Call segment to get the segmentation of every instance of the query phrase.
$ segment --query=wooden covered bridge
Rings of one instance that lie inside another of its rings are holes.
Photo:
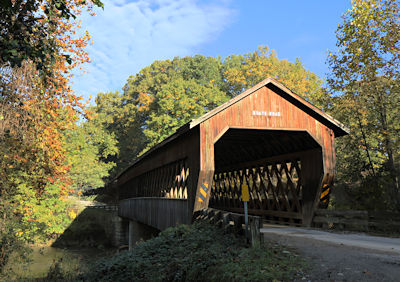
[[[349,133],[342,124],[292,92],[276,80],[269,78],[199,118],[191,121],[180,128],[172,135],[148,151],[116,178],[119,201],[119,216],[124,218],[141,222],[161,230],[180,223],[190,223],[195,212],[210,207],[227,211],[242,212],[241,185],[248,184],[250,193],[249,213],[261,216],[270,221],[309,226],[316,208],[321,205],[326,205],[335,174],[335,160],[334,139]]]

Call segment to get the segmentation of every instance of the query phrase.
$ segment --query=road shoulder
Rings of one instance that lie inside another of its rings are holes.
[[[265,240],[269,240],[294,249],[308,261],[310,268],[308,272],[303,278],[305,280],[318,281],[400,281],[400,254],[397,250],[400,246],[397,242],[398,238],[392,238],[378,237],[361,234],[341,234],[309,229],[286,227],[273,227],[262,228],[260,232],[264,233]]]

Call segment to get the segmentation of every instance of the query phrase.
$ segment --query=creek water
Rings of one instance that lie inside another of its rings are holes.
[[[67,271],[80,271],[86,268],[100,258],[108,255],[112,255],[116,251],[93,248],[64,249],[47,246],[34,246],[30,248],[34,251],[30,254],[31,263],[18,263],[19,260],[14,258],[11,267],[19,279],[34,279],[46,277],[47,274],[51,266],[58,262],[59,262],[62,268]]]

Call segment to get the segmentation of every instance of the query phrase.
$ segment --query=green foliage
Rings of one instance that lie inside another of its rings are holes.
[[[382,199],[376,202],[365,200],[364,208],[373,209],[382,209],[377,203],[385,202],[385,209],[400,210],[400,140],[398,132],[400,131],[400,76],[400,7],[398,1],[386,1],[382,0],[366,1],[357,0],[352,2],[352,8],[343,17],[344,23],[337,28],[337,40],[338,52],[329,54],[328,62],[332,71],[328,81],[330,88],[339,94],[332,99],[331,110],[332,114],[351,128],[350,136],[338,140],[337,148],[338,172],[339,179],[345,182],[359,183],[359,186],[349,185],[348,188],[353,195],[357,192],[363,194],[365,199]],[[369,186],[374,186],[374,188],[362,189]]]
[[[221,268],[219,273],[215,278],[219,280],[232,281],[292,281],[305,265],[305,263],[296,254],[277,245],[270,244],[259,248],[247,248],[241,250],[236,258],[224,264]]]
[[[143,132],[146,141],[145,150],[160,142],[172,133],[182,125],[212,109],[224,102],[229,98],[222,89],[223,76],[222,75],[222,64],[218,59],[197,55],[193,57],[175,58],[173,60],[157,61],[148,67],[144,68],[135,76],[129,78],[127,83],[124,88],[124,95],[128,96],[127,103],[134,105],[136,112],[136,117]]]
[[[192,119],[201,115],[222,103],[230,98],[222,90],[223,83],[222,64],[218,59],[198,55],[193,57],[176,58],[172,60],[156,61],[151,65],[143,69],[136,75],[129,78],[122,94],[118,92],[99,93],[96,99],[96,105],[93,109],[94,114],[104,126],[110,134],[114,135],[118,142],[118,155],[114,157],[108,157],[107,161],[117,162],[118,171],[123,170],[141,153],[168,136],[181,126]],[[116,174],[117,170],[113,170],[112,175]]]
[[[0,185],[0,199],[5,217],[5,222],[12,222],[17,223],[12,226],[12,234],[18,242],[25,242],[44,241],[62,232],[70,223],[72,219],[68,216],[69,206],[65,199],[65,188],[62,183],[56,182],[46,182],[49,176],[46,155],[32,147],[19,146],[18,143],[11,144],[6,141],[10,139],[2,139],[0,144],[7,144],[7,146],[1,146],[0,154],[2,152],[3,159],[1,163],[3,170]],[[14,161],[9,161],[12,157]]]
[[[115,165],[115,163],[111,161],[106,162],[108,158],[116,155],[118,151],[116,139],[113,134],[106,131],[100,118],[96,118],[88,121],[65,133],[66,135],[65,147],[67,152],[67,161],[71,167],[68,173],[72,181],[72,188],[77,191],[83,191],[89,189],[96,188],[104,186],[104,179],[109,176],[109,172]]]
[[[206,85],[200,84],[194,80],[185,80],[181,78],[177,78],[163,85],[159,92],[155,93],[155,104],[151,106],[155,108],[149,115],[149,119],[147,122],[147,126],[144,130],[144,134],[148,139],[147,149],[160,142],[170,135],[185,123],[204,114],[219,105],[228,100],[228,96],[223,92],[212,84]]]
[[[24,0],[20,1],[2,0],[0,4],[0,184],[0,265],[2,269],[12,255],[17,257],[24,252],[22,246],[28,242],[45,241],[62,232],[72,219],[66,197],[71,191],[65,163],[65,150],[62,146],[64,136],[63,132],[76,121],[76,115],[83,107],[68,85],[69,71],[80,63],[89,61],[84,49],[88,40],[88,34],[74,37],[77,32],[77,23],[72,18],[79,14],[81,8],[91,8],[92,4],[101,5],[100,1],[51,0]]]
[[[94,115],[93,119],[102,124],[103,128],[117,140],[117,155],[109,155],[107,158],[107,162],[113,162],[117,164],[119,170],[127,167],[143,149],[145,142],[145,138],[141,127],[142,123],[136,107],[133,103],[128,102],[127,97],[118,92],[110,92],[106,93],[99,93],[96,98],[96,106],[91,109]],[[115,176],[117,172],[116,168],[110,172],[111,176]]]
[[[19,257],[21,261],[26,260],[29,254],[29,249],[25,246],[25,242],[20,237],[16,230],[20,228],[21,224],[18,217],[12,212],[12,202],[6,201],[4,196],[2,200],[0,207],[0,279],[7,279],[11,274],[10,269],[7,269],[7,265],[11,259],[12,255]]]
[[[20,66],[24,60],[30,60],[36,63],[37,69],[41,71],[45,71],[49,64],[54,64],[55,60],[55,56],[59,53],[58,42],[54,36],[54,32],[57,28],[57,21],[53,20],[56,16],[64,19],[75,18],[74,9],[71,5],[68,0],[47,1],[41,0],[16,1],[8,0],[2,0],[0,3],[0,64],[9,63],[11,67]],[[103,7],[102,1],[96,0],[92,3],[98,7]],[[69,63],[71,63],[70,55],[64,54],[68,59]]]
[[[322,107],[329,96],[323,89],[322,85],[323,81],[315,74],[306,70],[298,58],[295,63],[284,60],[279,60],[275,51],[270,51],[268,47],[264,46],[260,46],[257,51],[243,55],[232,55],[226,58],[224,62],[224,74],[226,78],[226,89],[232,96],[236,95],[260,82],[268,77],[272,77],[278,80],[290,89],[307,100],[312,102],[314,105]]]
[[[11,66],[21,66],[22,61],[26,59],[32,59],[41,63],[40,68],[44,67],[43,61],[47,61],[47,54],[53,55],[55,53],[54,46],[55,48],[54,38],[48,38],[49,33],[48,29],[55,28],[51,25],[47,26],[42,25],[36,15],[40,9],[40,1],[16,1],[6,0],[1,2],[0,9],[0,23],[1,29],[0,38],[1,54],[0,63],[10,62]],[[38,40],[30,40],[30,38],[35,38]]]
[[[343,15],[343,24],[340,24],[336,32],[338,51],[335,53],[330,53],[328,60],[331,67],[332,75],[329,81],[332,87],[336,90],[341,90],[345,86],[357,85],[360,81],[365,83],[367,79],[374,79],[378,76],[382,76],[386,78],[394,78],[399,71],[400,47],[400,34],[399,29],[400,25],[399,21],[400,11],[399,1],[377,0],[368,1],[362,0],[352,1],[352,9],[347,12]]]
[[[225,234],[222,230],[210,225],[202,223],[196,223],[190,226],[183,225],[163,231],[158,237],[139,244],[130,252],[123,252],[111,258],[101,260],[91,268],[87,274],[80,278],[86,281],[212,281],[224,280],[229,281],[256,281],[279,280],[293,280],[302,266],[302,261],[295,255],[278,246],[272,244],[260,248],[248,249],[244,243],[244,237],[236,237],[232,234]]]
[[[72,221],[73,217],[67,214],[72,210],[70,205],[64,198],[60,198],[60,186],[55,184],[50,184],[46,185],[41,195],[36,195],[34,189],[22,181],[16,188],[14,196],[12,198],[13,203],[15,203],[14,212],[20,216],[20,225],[13,230],[22,240],[30,242],[44,242],[51,238],[53,238],[64,231]],[[29,202],[25,200],[29,198]]]
[[[113,175],[127,167],[133,160],[153,146],[166,138],[183,125],[195,118],[199,117],[238,94],[246,88],[250,88],[262,80],[270,76],[278,79],[300,95],[320,106],[327,104],[326,100],[330,96],[322,89],[322,80],[312,73],[305,70],[299,59],[294,64],[284,60],[279,60],[274,52],[270,52],[267,47],[260,47],[257,51],[243,55],[232,55],[225,59],[209,57],[198,55],[192,57],[174,58],[173,60],[157,61],[141,70],[138,74],[130,77],[123,89],[124,93],[100,93],[96,98],[96,106],[93,110],[103,122],[108,131],[117,137],[119,154],[116,158],[108,159],[117,163],[117,169],[111,173]]]

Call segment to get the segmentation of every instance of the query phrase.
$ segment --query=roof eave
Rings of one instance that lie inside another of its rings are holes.
[[[132,164],[131,164],[125,169],[115,177],[113,181],[118,181],[119,178],[131,168],[158,149],[177,138],[191,129],[190,126],[190,122],[188,122],[180,127],[171,135],[159,143],[154,146],[137,158],[136,158]]]

